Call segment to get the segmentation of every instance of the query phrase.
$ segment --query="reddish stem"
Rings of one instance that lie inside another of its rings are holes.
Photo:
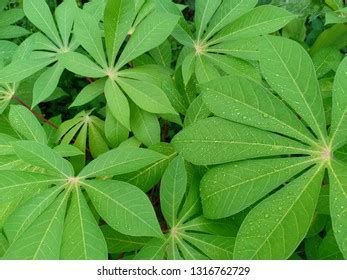
[[[58,129],[58,126],[49,120],[47,119],[42,115],[32,110],[29,105],[26,104],[22,99],[17,96],[14,95],[12,98],[25,107],[34,115],[38,118],[42,120],[42,121],[46,123],[55,129]]]

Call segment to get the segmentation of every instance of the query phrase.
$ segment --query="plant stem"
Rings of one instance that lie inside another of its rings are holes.
[[[23,106],[27,108],[30,112],[38,118],[40,119],[45,123],[46,123],[55,129],[58,129],[58,126],[49,120],[44,117],[43,115],[36,112],[31,109],[29,105],[28,105],[19,97],[15,95],[11,97]]]

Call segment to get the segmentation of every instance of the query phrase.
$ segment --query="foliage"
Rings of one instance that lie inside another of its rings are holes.
[[[347,44],[345,5],[340,0],[310,1],[201,0],[175,3],[170,0],[122,0],[62,1],[24,0],[19,3],[0,0],[0,257],[8,259],[237,259],[347,259],[347,60],[344,56]]]

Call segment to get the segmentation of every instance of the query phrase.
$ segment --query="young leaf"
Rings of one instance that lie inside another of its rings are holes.
[[[91,180],[83,182],[83,184],[93,204],[102,218],[114,229],[126,235],[139,236],[148,236],[161,237],[162,233],[153,208],[147,196],[140,190],[136,187],[124,182],[116,181],[111,181]],[[111,206],[112,211],[109,210]]]
[[[103,154],[96,159],[91,162],[80,172],[79,176],[84,177],[111,176],[119,175],[120,174],[135,171],[142,168],[163,158],[165,156],[153,151],[140,148],[117,148]]]
[[[218,164],[233,161],[252,158],[275,155],[281,155],[294,153],[299,154],[308,154],[310,149],[304,145],[290,139],[278,135],[254,128],[215,117],[211,117],[197,122],[188,127],[176,135],[173,140],[173,144],[177,150],[181,153],[186,160],[198,165]]]
[[[61,254],[60,255],[61,259],[72,260],[103,260],[107,259],[107,246],[102,233],[80,189],[81,188],[75,188],[72,195],[70,207],[68,208],[64,226],[64,230],[62,240]]]
[[[285,259],[289,258],[305,236],[311,224],[318,199],[320,191],[324,168],[317,166],[308,171],[271,196],[264,200],[251,210],[242,224],[237,236],[234,253],[235,259]]]

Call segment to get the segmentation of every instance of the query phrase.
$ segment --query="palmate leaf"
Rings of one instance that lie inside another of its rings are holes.
[[[320,140],[324,142],[326,137],[326,124],[323,107],[322,98],[319,91],[319,88],[314,67],[312,62],[308,55],[298,43],[284,38],[265,36],[261,46],[260,59],[260,64],[261,70],[264,76],[273,89],[308,123],[316,135]]]
[[[292,154],[310,154],[310,147],[304,145],[290,139],[278,135],[254,128],[215,117],[211,117],[197,122],[183,130],[175,136],[172,143],[175,147],[183,156],[187,160],[195,164],[202,165],[219,164],[243,159],[277,155]]]
[[[67,211],[67,215],[65,219],[64,230],[62,240],[61,254],[59,258],[70,260],[79,260],[77,259],[88,260],[107,259],[107,246],[101,230],[98,225],[80,189],[76,188],[73,192],[70,206]]]
[[[63,231],[64,216],[66,211],[67,202],[69,195],[68,191],[61,194],[55,202],[51,204],[45,212],[37,218],[19,238],[11,244],[3,257],[5,259],[29,259],[33,260],[50,259],[59,259],[60,253],[61,242]]]
[[[243,210],[279,186],[287,181],[292,177],[306,168],[314,164],[316,160],[310,157],[300,157],[296,158],[285,158],[242,161],[238,163],[232,163],[213,168],[207,172],[203,178],[200,186],[203,211],[205,217],[215,219],[227,217],[237,213]]]
[[[143,246],[139,253],[135,255],[135,259],[170,259],[174,260],[187,259],[201,260],[206,259],[231,259],[235,240],[233,227],[229,228],[230,221],[224,221],[219,224],[214,221],[204,219],[199,215],[201,212],[199,201],[199,185],[200,175],[195,167],[186,163],[182,157],[178,156],[170,163],[165,172],[162,179],[160,191],[161,208],[165,219],[171,230],[165,235],[165,239],[153,239]],[[199,224],[205,224],[205,226],[199,226]],[[193,219],[191,218],[198,216],[198,218]]]
[[[93,204],[100,215],[112,228],[124,234],[135,236],[151,236],[160,237],[162,236],[159,224],[156,218],[154,210],[149,200],[145,194],[136,187],[124,182],[114,181],[90,180],[82,183],[86,190]],[[112,211],[108,210],[112,207]]]
[[[322,178],[324,173],[322,166],[316,166],[290,183],[285,187],[260,203],[252,209],[245,219],[237,235],[234,253],[234,259],[287,259],[293,252],[305,236],[308,230],[312,220],[319,196]]]
[[[347,89],[347,80],[346,82],[347,74],[347,59],[345,58],[340,65],[336,74],[334,84],[333,95],[332,122],[330,132],[330,143],[331,149],[336,149],[346,144],[347,140],[347,103],[346,99]]]
[[[347,186],[346,165],[338,162],[333,162],[329,168],[330,190],[330,208],[333,230],[337,243],[344,257],[347,258],[347,240],[346,236],[347,226],[346,220],[347,198]]]

